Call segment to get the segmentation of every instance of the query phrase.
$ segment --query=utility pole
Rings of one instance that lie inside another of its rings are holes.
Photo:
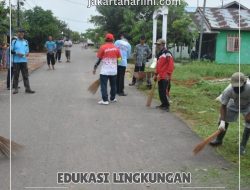
[[[20,28],[20,2],[21,1],[17,0],[17,27]]]
[[[20,6],[23,6],[24,5],[24,1],[26,0],[17,0],[17,25],[19,29],[20,27]]]
[[[205,18],[205,14],[206,0],[204,0],[203,8],[202,15],[201,25],[200,29],[200,33],[199,46],[198,59],[200,62],[201,54],[202,45],[203,31],[203,27]]]

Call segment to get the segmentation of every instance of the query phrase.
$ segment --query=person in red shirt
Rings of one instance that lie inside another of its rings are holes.
[[[105,36],[105,41],[106,43],[102,45],[98,51],[97,56],[98,60],[95,65],[94,67],[93,74],[95,74],[97,68],[100,63],[102,64],[100,74],[100,84],[101,88],[102,100],[97,103],[104,105],[108,105],[109,103],[107,88],[107,83],[109,79],[111,89],[110,94],[110,100],[111,102],[115,102],[117,101],[115,97],[116,93],[116,85],[117,67],[118,61],[121,61],[121,57],[120,50],[113,44],[114,38],[114,37],[111,33],[107,33]]]
[[[154,80],[157,81],[158,81],[158,90],[161,103],[161,105],[156,107],[164,110],[169,111],[170,103],[169,105],[168,96],[167,98],[169,91],[170,87],[170,83],[173,71],[174,71],[174,60],[171,52],[166,49],[165,45],[166,43],[164,39],[158,39],[156,43],[157,49],[159,52],[157,55],[157,60],[156,71],[154,76]]]

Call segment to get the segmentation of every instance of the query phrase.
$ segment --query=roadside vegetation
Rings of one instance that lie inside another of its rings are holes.
[[[209,62],[191,62],[193,63],[180,64],[176,63],[175,69],[173,77],[170,95],[171,107],[171,112],[175,113],[185,121],[186,121],[193,131],[198,134],[201,138],[205,138],[217,130],[217,125],[219,114],[220,103],[215,100],[230,82],[230,76],[239,70],[239,66],[237,64],[233,65],[226,64],[217,64]],[[238,122],[230,124],[229,129],[224,139],[223,145],[215,149],[217,153],[223,156],[227,160],[235,165],[235,170],[238,170],[237,166],[239,162],[238,151],[239,133]],[[249,171],[250,167],[250,141],[247,147],[247,154],[241,157],[241,170],[242,184],[249,184],[249,179],[250,175]],[[249,76],[250,74],[250,65],[242,65],[240,70]],[[240,127],[241,131],[240,138],[244,128],[243,118],[241,116],[241,125]],[[155,98],[159,99],[157,89],[155,92]],[[146,86],[143,85],[139,88],[146,91]],[[190,151],[192,151],[192,147],[190,147]]]

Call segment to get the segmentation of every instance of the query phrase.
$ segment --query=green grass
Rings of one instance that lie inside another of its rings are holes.
[[[232,65],[226,64],[216,64],[212,62],[192,62],[192,63],[181,65],[177,65],[174,74],[174,78],[176,78],[179,80],[187,80],[194,79],[198,80],[202,78],[203,77],[214,77],[218,78],[229,77],[233,74],[232,73],[236,72],[239,70],[239,66],[236,64]],[[241,71],[246,71],[245,74],[250,74],[250,69],[249,65],[242,65],[241,67]]]
[[[209,81],[208,79],[230,78],[231,75],[239,70],[239,66],[237,64],[233,65],[227,64],[217,64],[209,62],[194,62],[186,64],[176,64],[172,82],[171,93],[171,111],[179,114],[182,118],[188,122],[194,132],[196,132],[200,137],[204,138],[208,136],[217,129],[217,125],[219,114],[220,103],[215,101],[215,99],[224,89],[228,85],[229,81],[216,83]],[[239,137],[238,128],[238,123],[230,123],[229,129],[225,137],[223,146],[216,148],[217,152],[230,162],[236,165],[235,171],[237,170],[237,166],[239,162],[238,158],[238,135]],[[250,141],[247,147],[247,154],[241,158],[241,170],[242,184],[250,186],[249,178],[250,176]],[[241,65],[241,71],[250,76],[250,65]],[[244,130],[243,122],[243,118],[241,118],[242,123],[241,132]],[[155,91],[155,97],[158,97],[157,91]]]
[[[194,62],[194,63],[177,66],[172,79],[179,81],[178,85],[173,83],[171,91],[171,98],[173,102],[172,108],[176,111],[181,113],[187,119],[191,121],[193,130],[201,137],[206,137],[217,129],[217,124],[220,104],[214,100],[224,89],[229,83],[215,83],[209,82],[204,79],[211,78],[229,78],[235,72],[239,70],[238,65],[224,65],[212,63],[204,63]],[[223,146],[217,148],[217,152],[223,156],[228,161],[238,164],[238,135],[239,137],[238,128],[238,123],[232,123],[225,137]],[[249,142],[247,147],[248,153],[243,157],[241,157],[241,173],[243,182],[249,184],[248,179],[250,175],[249,171],[250,167],[250,144]],[[240,70],[248,75],[250,72],[250,65],[242,65]],[[181,82],[191,80],[198,81],[194,86],[181,85]],[[245,126],[241,126],[241,130],[242,132]],[[242,117],[240,121],[243,121]]]

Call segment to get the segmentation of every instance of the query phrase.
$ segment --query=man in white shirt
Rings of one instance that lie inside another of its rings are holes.
[[[65,42],[64,41],[65,53],[67,61],[65,62],[70,62],[70,58],[72,43],[72,41],[67,38]]]

